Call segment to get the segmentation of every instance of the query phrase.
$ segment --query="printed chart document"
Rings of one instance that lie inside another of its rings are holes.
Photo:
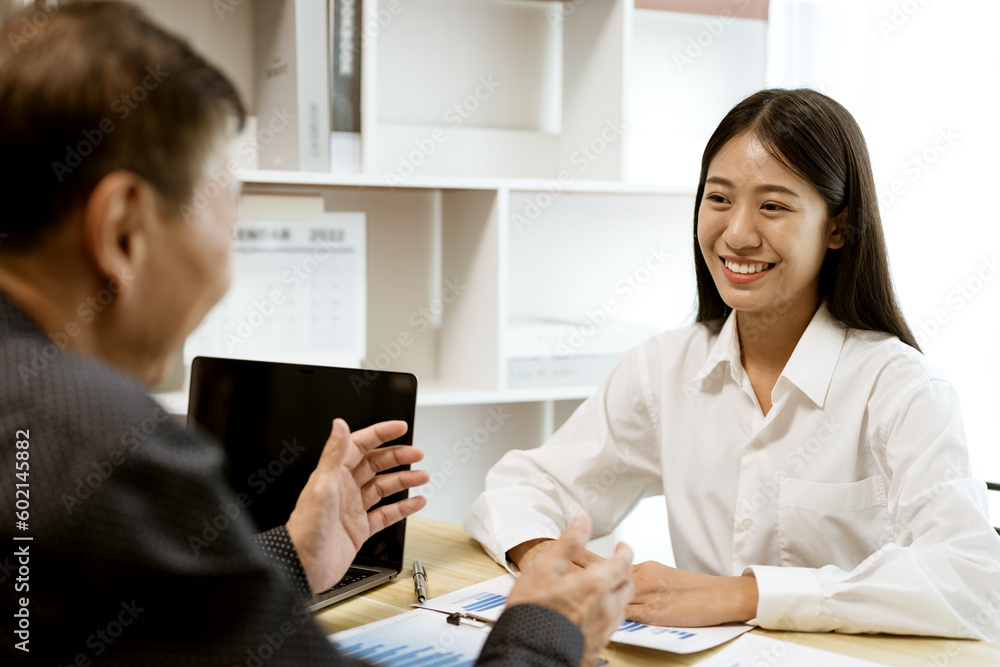
[[[380,667],[394,667],[406,665],[436,665],[452,667],[462,667],[474,664],[491,630],[489,626],[474,627],[466,624],[456,626],[447,623],[445,614],[419,609],[387,619],[330,635],[329,639],[336,642],[339,649],[348,657],[365,660]]]
[[[493,620],[500,617],[516,578],[510,575],[505,575],[429,600],[414,611],[329,636],[348,657],[367,660],[382,667],[422,664],[457,666],[473,664],[486,641],[491,627],[471,621],[456,626],[447,623],[447,613],[462,612]],[[716,646],[749,631],[753,626],[742,624],[703,628],[678,628],[651,626],[627,621],[612,635],[611,641],[678,653],[692,653]]]
[[[882,664],[817,649],[758,635],[745,635],[726,648],[706,660],[696,663],[696,667],[800,667],[805,664],[811,667],[883,667]]]
[[[610,637],[613,642],[684,654],[697,652],[722,644],[750,630],[754,627],[743,623],[710,627],[686,628],[645,625],[641,623],[627,621]],[[507,574],[426,602],[424,607],[450,612],[461,611],[496,620],[502,612],[508,594],[516,580],[513,576]]]

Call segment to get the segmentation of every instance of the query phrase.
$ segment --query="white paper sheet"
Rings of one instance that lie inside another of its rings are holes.
[[[698,667],[801,667],[805,665],[812,667],[883,667],[881,663],[876,663],[758,635],[745,635],[710,658],[695,664]]]

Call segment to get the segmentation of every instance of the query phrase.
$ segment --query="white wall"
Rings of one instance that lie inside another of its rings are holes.
[[[961,398],[975,475],[1000,481],[1000,314],[1000,265],[992,264],[1000,245],[1000,216],[989,200],[1000,174],[996,156],[1000,150],[997,107],[1000,102],[1000,43],[994,32],[1000,20],[1000,4],[991,0],[952,0],[946,3],[921,0],[772,1],[770,84],[811,85],[843,101],[858,120],[869,144],[895,283],[906,316],[925,353],[955,385]],[[789,33],[822,36],[818,40],[797,39]]]
[[[696,185],[705,144],[724,114],[740,100],[764,86],[767,56],[767,22],[761,20],[636,9],[627,71],[629,134],[627,157],[627,181],[668,185]]]

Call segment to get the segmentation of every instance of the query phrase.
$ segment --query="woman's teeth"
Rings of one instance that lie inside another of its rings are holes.
[[[724,260],[727,268],[734,273],[751,274],[759,272],[773,267],[773,263],[761,263],[739,264],[730,260]]]

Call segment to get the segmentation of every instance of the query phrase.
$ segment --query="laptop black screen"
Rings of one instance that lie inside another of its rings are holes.
[[[381,421],[396,419],[407,421],[408,431],[402,438],[387,444],[412,444],[417,382],[412,374],[203,357],[193,360],[188,413],[189,424],[196,424],[223,442],[229,458],[229,481],[237,493],[245,493],[249,499],[248,509],[261,531],[286,523],[299,494],[314,469],[330,433],[333,418],[344,418],[352,432]],[[405,520],[372,536],[358,553],[357,564],[402,568]],[[408,497],[405,491],[384,499],[381,504],[394,502]]]

